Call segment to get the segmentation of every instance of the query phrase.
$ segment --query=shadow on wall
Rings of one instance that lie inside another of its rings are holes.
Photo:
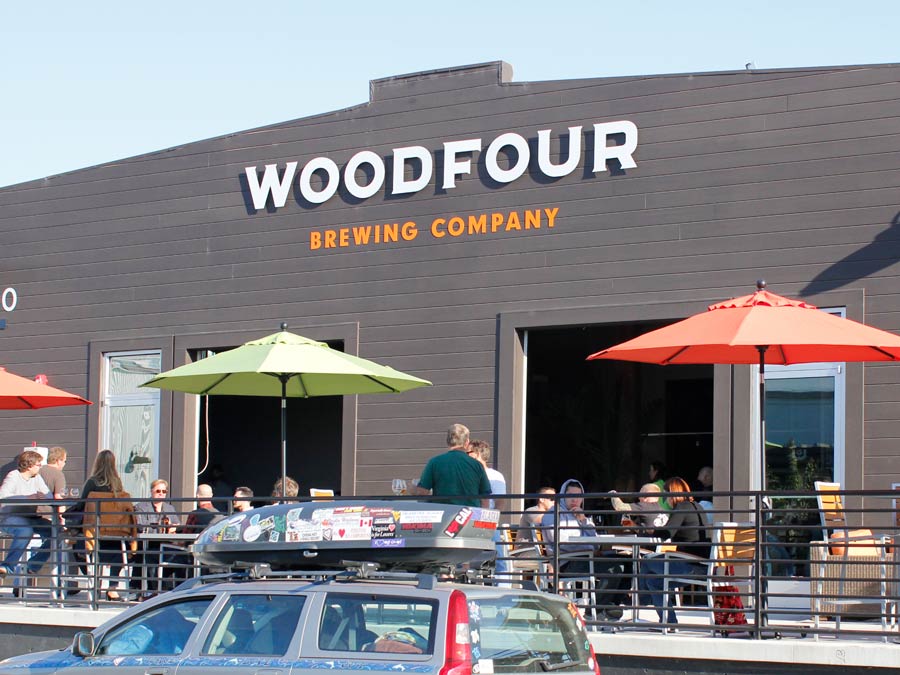
[[[877,235],[872,242],[826,268],[799,292],[801,296],[813,295],[837,289],[850,283],[867,277],[900,261],[900,212],[894,216],[889,227]]]

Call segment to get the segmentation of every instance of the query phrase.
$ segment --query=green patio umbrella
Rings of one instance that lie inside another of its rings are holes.
[[[286,398],[377,393],[397,393],[432,384],[425,380],[331,348],[325,343],[312,340],[286,331],[287,325],[282,323],[280,332],[247,343],[237,348],[161,373],[142,386],[202,395],[281,396],[281,459],[282,491],[286,482]]]

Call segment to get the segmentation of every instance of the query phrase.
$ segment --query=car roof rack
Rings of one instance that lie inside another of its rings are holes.
[[[281,579],[292,579],[305,580],[318,584],[334,581],[350,582],[355,581],[378,580],[415,582],[418,589],[433,590],[438,580],[435,574],[406,572],[380,571],[378,563],[366,561],[340,561],[344,569],[336,570],[310,569],[272,570],[271,565],[267,563],[251,562],[237,562],[232,566],[239,569],[229,572],[209,574],[191,578],[179,584],[176,590],[185,590],[199,586],[215,583]]]

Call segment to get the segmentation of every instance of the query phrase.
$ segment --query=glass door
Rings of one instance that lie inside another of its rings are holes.
[[[103,404],[101,417],[102,433],[102,449],[111,449],[116,456],[117,469],[122,479],[124,488],[133,498],[150,497],[149,486],[152,480],[159,476],[159,435],[160,391],[156,389],[146,389],[139,387],[161,371],[161,352],[155,350],[144,352],[120,352],[104,354],[104,369]]]
[[[766,373],[766,456],[767,488],[774,490],[812,490],[815,480],[843,482],[844,466],[844,364],[807,364],[779,367],[774,367]]]
[[[812,491],[817,480],[842,482],[844,471],[844,413],[845,409],[844,378],[845,367],[841,362],[770,367],[766,372],[766,477],[768,490],[807,492]],[[786,579],[806,576],[809,553],[808,542],[821,537],[815,498],[789,495],[772,497],[767,520],[766,575]]]

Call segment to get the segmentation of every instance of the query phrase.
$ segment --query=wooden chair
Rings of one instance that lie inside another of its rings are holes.
[[[840,491],[841,487],[840,483],[816,481],[814,485],[819,513],[826,540],[837,530],[847,530],[846,516]]]
[[[890,540],[877,536],[869,529],[862,528],[852,529],[848,527],[839,484],[817,481],[815,485],[820,516],[824,533],[824,540],[810,542],[810,558],[813,581],[811,591],[811,609],[817,631],[821,617],[825,615],[835,616],[835,627],[839,632],[842,615],[857,615],[870,616],[880,611],[882,630],[886,641],[889,621],[893,624],[895,605],[888,592],[891,581],[888,569],[892,572]]]
[[[714,524],[711,553],[707,578],[708,601],[714,624],[715,595],[725,587],[734,587],[738,589],[738,595],[745,610],[751,606],[751,602],[755,596],[755,567],[758,563],[756,552],[757,548],[757,532],[754,522],[720,522]],[[728,568],[733,568],[733,575],[727,573]]]

